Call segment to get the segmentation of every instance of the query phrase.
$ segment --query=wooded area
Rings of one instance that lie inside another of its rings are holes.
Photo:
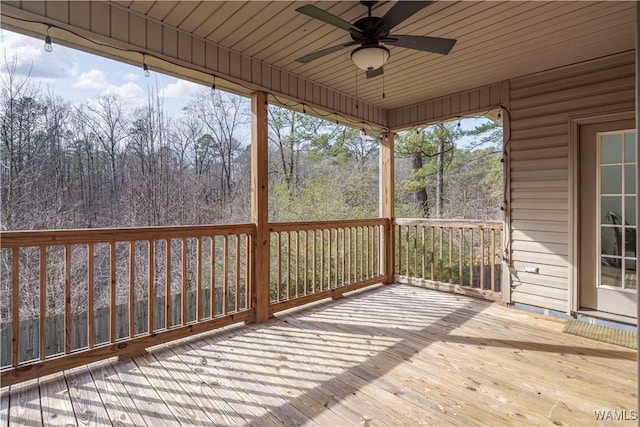
[[[250,172],[249,133],[249,99],[214,89],[196,98],[178,114],[168,114],[164,101],[156,91],[150,90],[145,108],[133,109],[117,96],[102,96],[76,105],[51,92],[44,93],[28,79],[17,75],[14,62],[5,62],[6,72],[2,74],[0,108],[2,227],[6,230],[49,229],[231,223],[247,222],[249,215]],[[376,217],[378,208],[378,139],[362,138],[359,130],[279,107],[269,106],[271,221],[290,221]],[[397,135],[398,216],[493,219],[498,217],[502,188],[500,157],[501,129],[486,124],[471,132],[459,130],[455,121]],[[462,147],[457,141],[465,135],[469,142]]]
[[[44,94],[30,79],[18,76],[15,61],[6,61],[0,84],[1,221],[3,230],[23,230],[247,223],[250,217],[250,100],[218,90],[208,91],[195,98],[177,114],[169,114],[163,98],[150,89],[145,108],[133,109],[117,96],[103,96],[75,104],[50,91]],[[270,174],[270,222],[374,218],[378,216],[378,140],[356,129],[277,106],[269,106]],[[461,130],[459,120],[402,133],[396,136],[396,216],[491,219],[499,218],[502,195],[501,128],[487,121],[472,131]],[[21,252],[22,277],[34,286],[21,287],[21,300],[37,302],[37,286],[38,249]],[[63,284],[47,275],[47,314],[59,313]],[[9,308],[10,251],[1,251],[3,307]],[[63,260],[50,250],[47,265],[53,272],[63,269]],[[73,271],[85,271],[85,260],[80,256],[72,256]],[[96,300],[96,308],[108,303],[106,293]],[[7,308],[1,316],[7,320]]]

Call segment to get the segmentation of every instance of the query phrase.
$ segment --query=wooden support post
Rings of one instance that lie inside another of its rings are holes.
[[[395,134],[391,132],[387,132],[382,134],[382,142],[380,156],[380,216],[387,219],[386,231],[383,240],[381,258],[385,261],[381,264],[385,267],[381,273],[386,275],[385,283],[394,283],[394,267],[395,263],[394,258],[394,245],[395,241],[393,220],[394,216],[394,197],[395,193],[394,182],[394,140]]]
[[[256,228],[256,237],[254,241],[254,270],[253,279],[255,318],[258,323],[269,319],[270,288],[270,234],[268,224],[268,123],[267,93],[262,92],[256,92],[251,95],[252,109],[251,181],[251,211],[252,221]]]

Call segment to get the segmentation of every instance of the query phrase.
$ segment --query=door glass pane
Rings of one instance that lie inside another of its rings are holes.
[[[636,138],[636,132],[625,133],[625,162],[636,162],[635,156]]]
[[[622,194],[622,166],[618,165],[611,166],[601,166],[601,194]]]
[[[625,170],[625,175],[624,180],[625,178],[624,192],[628,194],[635,194],[636,190],[635,164],[628,164],[624,166]]]
[[[614,224],[621,225],[622,200],[622,196],[601,196],[601,224]]]
[[[618,163],[622,162],[622,134],[613,134],[609,135],[601,135],[601,163],[605,164],[610,163]]]
[[[626,257],[634,257],[635,259],[636,253],[636,229],[634,228],[625,227],[624,234],[625,232],[624,255]]]
[[[601,257],[601,271],[600,284],[609,286],[622,287],[621,279],[622,275],[622,259],[618,259],[609,257]]]
[[[636,225],[636,196],[625,196],[625,212],[624,216],[625,224],[632,225]]]
[[[603,226],[601,229],[601,255],[611,255],[622,256],[622,227],[610,227]]]

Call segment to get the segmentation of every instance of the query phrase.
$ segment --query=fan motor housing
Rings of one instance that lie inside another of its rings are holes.
[[[388,36],[389,30],[382,20],[382,18],[371,16],[373,17],[365,17],[360,19],[353,23],[354,26],[362,30],[362,35],[352,32],[350,34],[353,40],[359,42],[363,40],[376,40]]]

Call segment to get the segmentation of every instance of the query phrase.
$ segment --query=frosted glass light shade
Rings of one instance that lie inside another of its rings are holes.
[[[360,47],[354,50],[351,54],[351,61],[359,68],[366,71],[370,71],[375,70],[383,66],[390,56],[390,53],[388,49],[382,46],[367,46],[363,47]]]

